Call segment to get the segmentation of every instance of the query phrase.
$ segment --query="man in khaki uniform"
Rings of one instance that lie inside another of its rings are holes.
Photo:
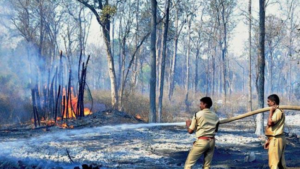
[[[269,165],[270,169],[287,169],[284,156],[284,153],[286,145],[286,140],[283,132],[284,132],[285,115],[282,110],[278,107],[280,102],[279,97],[275,94],[273,94],[268,97],[267,103],[270,108],[271,106],[266,129],[265,134],[268,138],[268,139],[265,144],[265,149],[268,149]]]
[[[186,123],[187,128],[189,133],[191,134],[195,131],[197,139],[194,143],[192,147],[186,160],[184,169],[190,169],[196,162],[200,157],[203,153],[204,157],[204,163],[203,168],[205,169],[209,169],[213,156],[215,145],[215,140],[214,138],[217,127],[218,121],[219,121],[218,117],[215,113],[210,110],[210,108],[212,105],[212,101],[210,97],[205,97],[201,99],[200,100],[200,109],[202,109],[193,116],[192,120],[187,120]]]

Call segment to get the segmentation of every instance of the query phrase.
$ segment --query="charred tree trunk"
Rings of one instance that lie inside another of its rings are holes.
[[[38,120],[36,116],[37,111],[36,110],[36,103],[35,94],[35,90],[33,89],[31,89],[32,100],[33,112],[34,124],[36,128],[37,126],[37,120]]]
[[[63,103],[61,111],[62,113],[61,119],[63,120],[65,115],[66,115],[66,96],[65,94],[62,98],[62,103]]]
[[[57,118],[57,116],[59,112],[58,110],[59,106],[58,108],[59,104],[61,104],[61,102],[59,102],[61,87],[61,85],[59,85],[58,91],[56,99],[55,114],[54,119],[56,124]]]
[[[36,97],[36,107],[38,112],[43,116],[44,116],[44,112],[42,110],[41,103],[41,99],[38,86],[37,84],[36,87],[35,91]],[[39,120],[38,121],[39,123]]]
[[[84,117],[84,95],[86,83],[86,79],[87,69],[88,63],[90,59],[90,54],[87,59],[86,64],[84,62],[82,63],[82,67],[80,79],[79,84],[78,98],[77,107],[77,113],[76,115],[80,117]]]
[[[72,72],[73,71],[69,70],[69,75],[68,84],[66,90],[67,90],[66,93],[66,105],[65,110],[66,108],[65,114],[66,112],[66,116],[65,120],[66,119],[70,118],[71,111],[70,113],[69,108],[71,105],[69,107],[69,105],[71,102],[71,95],[72,97],[71,92],[71,76]]]

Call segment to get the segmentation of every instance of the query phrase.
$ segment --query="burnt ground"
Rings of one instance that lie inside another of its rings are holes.
[[[264,142],[262,141],[255,141],[247,145],[239,145],[224,147],[217,144],[215,151],[212,164],[212,168],[219,169],[235,169],[233,168],[240,169],[261,169],[268,168],[268,151],[264,150],[262,146]],[[285,155],[286,163],[288,168],[295,169],[300,169],[300,139],[295,135],[289,137],[286,133],[287,145]],[[171,158],[173,160],[169,160],[178,165],[183,166],[185,162],[186,158],[188,154],[188,151],[171,151],[166,150],[162,151],[155,152],[157,153]],[[246,158],[245,152],[255,152],[255,157],[256,159],[252,162],[245,162],[245,156]],[[220,133],[224,133],[238,135],[245,135],[245,131],[237,131],[233,132],[233,131],[228,132],[221,129]],[[197,166],[202,166],[203,162],[203,155],[197,162]],[[248,131],[249,133],[253,133],[255,131]],[[173,128],[169,130],[174,130]],[[215,141],[218,142],[218,140]]]
[[[150,169],[183,168],[186,157],[194,139],[192,135],[188,135],[184,126],[175,126],[145,127],[141,121],[121,112],[102,112],[77,120],[69,120],[68,125],[74,127],[65,129],[59,126],[41,127],[37,129],[32,129],[32,124],[0,129],[0,168],[33,168],[54,168],[58,169],[65,168],[84,168],[82,164],[93,165],[94,168],[117,168]],[[256,137],[251,129],[237,125],[228,125],[226,126],[221,126],[219,133],[217,134],[216,147],[212,165],[212,169],[220,169],[243,168],[247,169],[268,168],[267,150],[262,149],[263,140]],[[300,168],[300,141],[298,135],[290,134],[287,138],[287,144],[285,155],[287,166],[293,168]],[[255,153],[255,160],[251,162],[245,161],[250,152]],[[138,127],[123,125],[121,123],[136,123]],[[196,166],[200,169],[203,162],[201,157]],[[67,135],[62,137],[51,137],[57,135]],[[101,127],[101,126],[113,125],[111,127]],[[68,157],[67,149],[71,158]],[[110,130],[116,128],[118,130]],[[67,145],[68,148],[63,148]]]

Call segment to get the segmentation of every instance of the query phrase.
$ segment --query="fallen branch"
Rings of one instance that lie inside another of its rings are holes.
[[[71,157],[69,153],[68,149],[66,149],[67,155],[69,159],[73,164],[74,162]]]
[[[220,124],[228,123],[234,121],[241,119],[257,114],[265,112],[270,110],[270,107],[266,107],[266,108],[259,109],[254,111],[252,111],[242,114],[241,115],[226,119],[222,120],[220,120]],[[294,106],[286,105],[282,105],[278,107],[281,109],[290,110],[299,110],[300,112],[300,106]]]

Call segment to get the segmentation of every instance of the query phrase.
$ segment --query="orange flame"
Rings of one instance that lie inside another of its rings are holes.
[[[76,96],[74,96],[73,87],[71,87],[71,93],[70,97],[71,97],[68,103],[68,107],[65,107],[63,114],[64,114],[64,118],[76,118],[76,115],[78,115],[77,107],[78,101],[78,97]],[[84,108],[84,116],[92,114],[92,113],[89,108]],[[63,96],[66,96],[66,91],[64,87],[63,90]],[[64,104],[64,101],[62,101],[62,105],[67,106],[66,100]]]
[[[135,117],[137,119],[142,119],[142,117],[138,114],[136,114]]]
[[[63,128],[67,128],[69,126],[65,123],[64,123],[60,126]]]
[[[50,120],[46,122],[47,127],[48,126],[51,126],[55,124],[55,121],[54,120]]]
[[[67,125],[67,123],[63,123],[60,125],[58,124],[59,127],[64,129],[69,128],[69,129],[73,129],[75,127],[72,125]]]
[[[68,101],[68,103],[67,105],[67,100],[62,99],[62,104],[64,108],[63,113],[62,111],[63,117],[64,118],[76,118],[76,115],[79,115],[77,110],[78,98],[78,97],[74,95],[73,88],[74,87],[71,87],[71,91],[70,98]],[[41,117],[40,121],[42,124],[46,124],[48,126],[54,125],[55,123],[55,121],[53,120],[48,120],[43,117]],[[92,113],[92,111],[88,108],[84,108],[84,116],[91,115]],[[63,97],[64,95],[66,99],[66,90],[67,89],[63,88],[62,95]],[[60,116],[56,117],[57,122],[58,121],[62,120],[62,117],[61,118]],[[30,120],[33,125],[34,122],[34,118],[31,118]],[[69,128],[73,128],[71,127],[69,126]],[[66,106],[68,105],[68,107]]]
[[[77,97],[74,96],[73,91],[73,87],[71,87],[71,97],[68,101],[68,105],[66,100],[62,100],[62,104],[64,107],[63,114],[63,118],[76,118],[75,112],[77,108],[77,104],[78,100]],[[65,88],[63,88],[63,96],[66,96],[66,92]],[[68,99],[66,97],[64,98]],[[69,105],[68,106],[68,107],[65,106]]]
[[[88,108],[84,108],[84,116],[91,115],[92,113],[90,109]]]

